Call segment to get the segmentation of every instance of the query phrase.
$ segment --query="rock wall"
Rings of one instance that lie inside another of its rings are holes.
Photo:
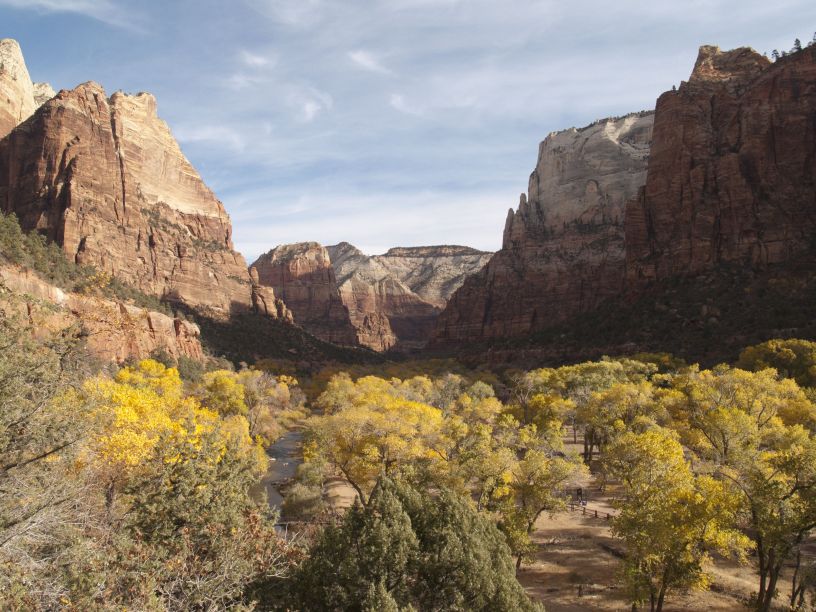
[[[703,46],[690,78],[676,90],[664,93],[657,102],[653,144],[645,186],[636,202],[627,208],[626,231],[628,278],[633,291],[653,282],[679,275],[695,275],[724,263],[760,268],[775,264],[813,265],[813,238],[816,227],[816,45],[774,62],[747,48],[724,52],[715,47]]]
[[[182,153],[166,124],[157,117],[155,100],[149,93],[130,96],[118,92],[109,99],[100,85],[87,82],[70,91],[61,91],[0,142],[0,207],[7,212],[15,212],[25,230],[37,230],[61,245],[69,258],[81,264],[92,264],[151,295],[224,314],[252,307],[252,287],[244,258],[233,250],[230,221],[222,205],[210,191]]]
[[[398,247],[389,249],[385,254],[373,257],[387,269],[389,273],[406,285],[419,297],[440,309],[444,308],[452,294],[462,285],[467,277],[481,270],[494,254],[463,246],[441,245],[442,246]]]
[[[542,145],[536,170],[531,177],[528,197],[523,195],[518,210],[508,214],[503,247],[481,273],[467,280],[440,317],[433,339],[437,346],[522,336],[569,321],[611,299],[618,310],[634,303],[664,303],[659,293],[680,277],[690,279],[697,300],[708,309],[722,310],[716,274],[785,277],[785,271],[812,274],[816,261],[813,238],[816,220],[816,45],[773,62],[748,48],[724,52],[713,46],[703,46],[689,80],[658,98],[655,113],[599,122],[583,130],[570,130],[549,136]],[[763,313],[757,310],[753,329],[763,329]],[[652,346],[662,338],[640,338],[641,346]],[[773,322],[776,332],[786,322],[775,317]],[[636,322],[636,312],[626,316]]]
[[[32,115],[35,109],[34,89],[19,45],[16,41],[9,39],[1,39],[0,44],[0,138],[4,137],[13,129]]]
[[[198,325],[120,302],[66,292],[44,281],[31,272],[13,267],[0,267],[0,283],[15,297],[9,300],[9,294],[0,293],[0,304],[12,306],[27,317],[35,328],[42,332],[48,330],[57,331],[73,325],[81,327],[88,351],[99,360],[120,363],[128,359],[140,359],[148,357],[159,348],[175,358],[183,356],[198,360],[204,359]]]
[[[357,335],[348,311],[341,298],[329,255],[325,248],[313,241],[279,246],[258,258],[252,265],[257,274],[259,285],[270,288],[286,305],[293,315],[294,322],[320,339],[342,345],[353,346],[358,344]]]
[[[349,243],[344,242],[327,248],[338,279],[341,298],[349,310],[352,321],[358,331],[358,341],[363,345],[380,351],[395,347],[402,349],[417,349],[425,345],[432,331],[437,317],[449,297],[462,282],[467,275],[479,270],[489,258],[490,254],[466,247],[452,246],[395,248],[382,255],[367,256]]]
[[[437,323],[433,341],[437,345],[528,334],[595,307],[605,299],[623,292],[625,277],[625,205],[645,182],[654,114],[645,112],[618,118],[604,119],[584,128],[552,133],[541,143],[536,167],[529,179],[528,194],[522,194],[518,209],[509,211],[504,232],[502,248],[479,273],[469,277],[452,297]]]

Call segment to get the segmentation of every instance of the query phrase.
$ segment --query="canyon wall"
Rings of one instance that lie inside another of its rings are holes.
[[[604,119],[584,128],[552,133],[541,143],[536,167],[529,179],[528,194],[522,194],[518,209],[508,212],[501,249],[478,274],[469,277],[452,297],[437,323],[434,344],[455,343],[527,334],[595,307],[605,299],[623,292],[625,277],[625,207],[645,181],[654,114],[644,112],[617,118]]]
[[[38,231],[62,246],[69,259],[81,264],[92,264],[147,293],[169,301],[179,302],[223,316],[253,307],[253,286],[243,257],[233,249],[231,224],[224,208],[183,154],[165,122],[158,118],[155,97],[144,92],[133,96],[118,92],[108,98],[102,87],[92,81],[51,97],[50,87],[32,85],[16,43],[3,42],[2,48],[17,52],[18,60],[14,63],[16,91],[1,102],[0,126],[11,122],[12,130],[0,142],[0,209],[16,213],[24,229]],[[0,77],[0,87],[8,90],[9,79]],[[35,98],[46,101],[35,112]]]
[[[627,207],[626,230],[628,280],[633,289],[677,275],[695,275],[724,263],[754,268],[777,264],[813,265],[813,238],[816,227],[816,45],[774,62],[747,48],[724,52],[715,47],[703,46],[690,78],[676,90],[664,93],[657,101],[654,136],[646,183],[637,200]]]
[[[551,134],[541,145],[538,163],[518,209],[508,214],[503,246],[481,273],[470,277],[454,295],[438,321],[432,344],[442,346],[526,336],[593,311],[603,303],[616,303],[622,309],[682,278],[687,280],[702,317],[700,325],[719,324],[704,312],[720,312],[718,281],[728,284],[736,276],[725,273],[729,265],[740,278],[768,277],[813,270],[816,206],[816,46],[772,61],[747,48],[724,52],[712,46],[703,46],[689,80],[658,98],[654,115],[645,113],[598,122],[587,128]],[[641,338],[643,347],[655,344],[661,338]],[[666,306],[657,294],[649,303]],[[762,326],[762,314],[757,312],[757,330]],[[631,312],[626,320],[638,321]]]
[[[260,257],[251,265],[257,274],[258,283],[273,290],[275,295],[282,299],[292,314],[294,322],[322,340],[348,346],[358,345],[357,335],[348,312],[341,299],[335,275],[327,250],[316,242],[309,242],[278,246]]]

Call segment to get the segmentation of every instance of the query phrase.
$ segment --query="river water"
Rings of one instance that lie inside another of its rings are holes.
[[[268,469],[257,487],[253,488],[253,495],[261,499],[265,491],[270,508],[279,510],[284,499],[277,488],[282,484],[294,478],[298,467],[303,460],[301,451],[302,431],[294,430],[283,435],[270,446],[266,451],[269,458]]]

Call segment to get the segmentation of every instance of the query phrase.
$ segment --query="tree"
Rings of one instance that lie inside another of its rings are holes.
[[[460,610],[536,610],[516,580],[510,553],[502,536],[488,518],[478,513],[466,499],[444,489],[436,497],[421,493],[403,484],[383,478],[377,483],[367,507],[355,506],[345,517],[340,525],[326,528],[293,578],[293,603],[303,609],[369,610],[383,609]]]
[[[803,540],[816,526],[816,440],[813,435],[814,407],[802,390],[790,379],[779,380],[775,371],[769,368],[755,373],[723,367],[708,371],[692,368],[672,379],[671,384],[684,393],[685,399],[675,406],[674,422],[684,441],[711,465],[711,472],[740,496],[748,521],[747,526],[756,544],[759,579],[756,608],[763,611],[770,610],[785,563],[795,556]]]
[[[740,354],[736,367],[755,372],[770,368],[774,369],[783,376],[794,379],[801,387],[816,387],[816,343],[811,341],[796,339],[773,339],[754,346],[745,348]]]
[[[802,50],[802,47],[800,39],[796,38],[792,49],[792,53],[794,53]]]
[[[619,513],[613,520],[613,533],[622,539],[626,545],[625,576],[632,601],[638,604],[648,600],[652,612],[661,612],[666,596],[673,589],[687,587],[705,588],[709,581],[704,569],[709,560],[708,551],[714,550],[724,554],[733,553],[741,556],[749,541],[734,526],[740,500],[720,483],[708,476],[694,476],[683,454],[683,448],[673,434],[663,428],[654,428],[642,433],[625,433],[610,446],[604,459],[608,472],[622,483],[622,493],[613,503]]]
[[[778,50],[776,49],[774,49],[771,54],[774,61],[776,61],[780,58],[780,54]]]
[[[366,377],[354,383],[342,377],[333,383],[319,401],[332,412],[309,420],[311,446],[315,453],[325,458],[332,467],[339,471],[355,490],[363,507],[367,504],[368,493],[379,476],[418,470],[434,459],[429,453],[428,442],[440,429],[442,422],[442,411],[432,406],[400,397],[389,382],[373,377]]]
[[[551,454],[539,449],[534,449],[526,453],[522,459],[515,463],[511,471],[512,478],[507,482],[507,496],[497,504],[501,511],[500,527],[507,537],[511,548],[516,558],[516,568],[520,567],[523,560],[536,550],[530,539],[537,520],[545,512],[551,513],[564,509],[569,498],[568,489],[575,479],[587,470],[577,456],[563,457]]]
[[[47,312],[43,318],[36,312],[29,314],[26,304],[8,292],[0,281],[0,607],[11,609],[55,608],[64,588],[59,581],[61,567],[67,562],[80,531],[76,517],[85,515],[86,481],[76,468],[84,440],[90,428],[89,408],[76,391],[83,373],[77,328],[49,331]]]

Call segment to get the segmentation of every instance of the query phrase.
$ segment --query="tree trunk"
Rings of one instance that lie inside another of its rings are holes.
[[[795,609],[797,599],[799,594],[800,588],[797,583],[800,570],[801,566],[801,550],[797,549],[796,559],[794,573],[792,579],[792,585],[790,599],[790,607]]]

